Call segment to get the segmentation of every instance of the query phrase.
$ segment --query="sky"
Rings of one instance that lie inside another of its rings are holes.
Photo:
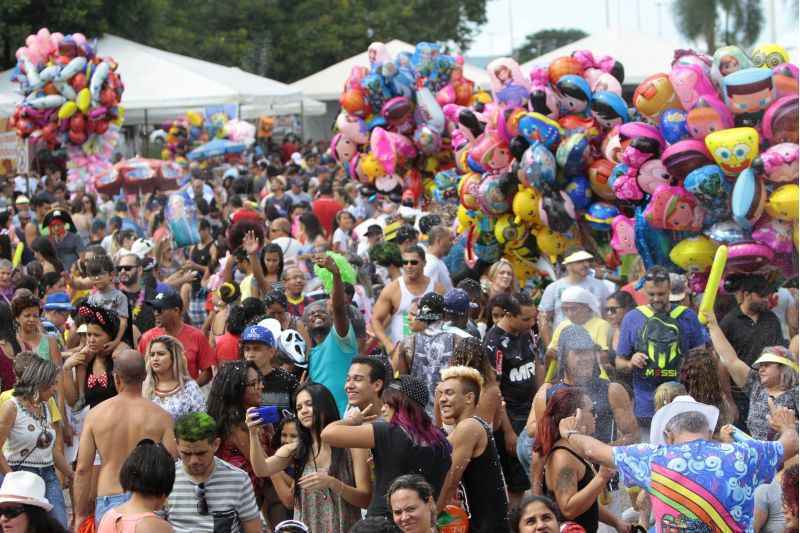
[[[673,21],[671,0],[487,0],[487,23],[481,29],[467,53],[468,56],[506,55],[510,52],[512,40],[515,47],[523,43],[526,35],[543,29],[556,28],[579,28],[590,34],[603,31],[609,27],[637,29],[642,32],[655,34],[684,46],[692,45],[678,31]],[[795,42],[798,34],[796,19],[787,15],[791,0],[762,0],[766,24],[760,42],[767,42],[770,35],[768,2],[774,1],[777,37],[793,34]]]

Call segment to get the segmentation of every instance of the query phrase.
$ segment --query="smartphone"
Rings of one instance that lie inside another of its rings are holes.
[[[281,419],[280,411],[277,406],[273,405],[265,405],[257,408],[257,411],[261,420],[262,424],[274,424],[278,423]]]

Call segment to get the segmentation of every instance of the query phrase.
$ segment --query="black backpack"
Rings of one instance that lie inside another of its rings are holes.
[[[645,378],[663,381],[673,380],[677,378],[681,352],[680,347],[680,329],[678,325],[678,319],[688,308],[684,306],[677,306],[668,313],[656,313],[648,306],[644,305],[636,308],[645,316],[645,322],[641,330],[637,350],[647,356],[647,366],[639,371]]]

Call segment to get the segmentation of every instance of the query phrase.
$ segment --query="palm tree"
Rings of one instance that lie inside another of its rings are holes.
[[[719,44],[723,45],[730,44],[746,48],[753,44],[761,32],[764,22],[764,16],[760,0],[676,0],[673,6],[673,12],[678,29],[687,39],[696,40],[701,39],[705,42],[708,53],[713,54]]]

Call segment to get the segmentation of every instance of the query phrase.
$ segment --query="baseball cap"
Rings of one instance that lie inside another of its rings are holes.
[[[363,235],[366,237],[376,235],[383,235],[383,229],[380,225],[376,224],[369,225],[366,231]]]
[[[419,302],[419,312],[417,316],[417,320],[432,322],[440,320],[443,318],[444,299],[439,293],[431,292],[424,295]]]
[[[14,203],[16,204],[14,205],[26,205],[30,203],[30,201],[28,197],[24,195],[18,195]]]
[[[593,255],[583,250],[579,250],[569,255],[563,259],[562,264],[567,264],[589,260],[591,260],[595,257]]]
[[[399,378],[391,382],[387,387],[400,392],[423,407],[427,406],[428,400],[428,391],[426,385],[421,379],[408,375],[401,375]]]
[[[161,311],[174,308],[182,309],[183,306],[182,301],[178,293],[172,290],[160,290],[153,299],[146,302],[157,310]]]
[[[444,312],[456,314],[466,314],[471,308],[473,309],[479,307],[475,304],[471,303],[467,292],[462,289],[454,288],[447,291],[444,296],[443,307]]]
[[[395,235],[395,240],[399,245],[408,240],[417,239],[419,235],[417,231],[413,226],[407,224],[401,226],[397,231]]]
[[[141,260],[153,249],[154,245],[152,240],[148,239],[138,238],[133,244],[131,248],[131,253],[136,254]]]
[[[273,333],[266,327],[259,325],[250,325],[245,328],[240,337],[240,343],[260,343],[272,348],[276,347],[276,342]]]
[[[65,292],[56,292],[48,295],[45,300],[44,307],[44,311],[60,311],[71,312],[74,308],[68,294]]]

